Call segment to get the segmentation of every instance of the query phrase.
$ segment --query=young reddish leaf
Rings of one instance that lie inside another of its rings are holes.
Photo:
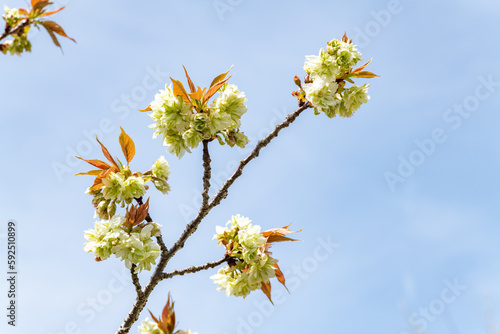
[[[379,75],[375,75],[375,74],[369,71],[362,71],[355,73],[356,74],[352,77],[363,78],[370,78],[379,77]]]
[[[121,133],[119,137],[119,142],[121,146],[124,155],[127,161],[127,163],[130,163],[135,155],[135,145],[132,139],[126,134],[124,130],[120,126],[121,132]]]
[[[153,320],[157,323],[159,322],[157,318],[154,316],[150,310],[148,310]]]
[[[175,96],[181,96],[186,103],[190,103],[189,97],[183,85],[180,81],[170,78],[173,84],[173,92]]]
[[[33,5],[32,6],[32,11],[39,11],[41,10],[50,4],[52,4],[48,1],[38,1]]]
[[[283,236],[277,235],[273,235],[267,238],[267,243],[281,242],[288,241],[300,241],[297,239],[295,239]]]
[[[347,36],[346,32],[345,32],[342,38],[342,42],[343,42],[347,43],[349,40]]]
[[[268,237],[274,235],[285,235],[293,233],[297,233],[302,231],[302,229],[298,231],[292,231],[287,228],[292,225],[290,224],[288,225],[280,228],[276,228],[272,229],[262,232],[262,234],[264,237]]]
[[[207,101],[221,88],[223,84],[227,82],[231,77],[228,78],[222,81],[220,81],[213,86],[212,85],[206,93],[205,93],[204,97],[203,97],[205,101]]]
[[[102,170],[91,170],[91,171],[79,173],[75,174],[75,176],[80,175],[92,175],[97,176],[101,174],[102,172]]]
[[[94,184],[89,188],[92,190],[98,190],[104,187],[104,184],[102,183],[100,178],[96,178]]]
[[[38,2],[45,1],[43,0],[31,0],[31,6],[34,7]]]
[[[273,305],[275,305],[274,304],[271,298],[271,284],[269,280],[267,283],[262,282],[261,285],[261,289],[268,298]]]
[[[118,167],[115,161],[111,155],[110,154],[106,147],[101,143],[97,137],[96,138],[96,139],[101,146],[102,150],[102,151],[104,155],[108,160],[111,163],[115,166]]]
[[[56,36],[52,30],[45,24],[47,22],[45,21],[40,21],[40,22],[45,29],[46,29],[50,36],[54,44],[59,47],[62,48]]]
[[[76,43],[76,41],[72,38],[68,36],[60,25],[53,21],[42,21],[41,23],[43,24],[45,28],[50,30],[58,34],[71,40]]]
[[[148,214],[149,206],[149,197],[148,200],[143,204],[138,207],[136,215],[136,220],[137,222],[141,222],[145,220]]]
[[[210,88],[214,86],[214,85],[223,80],[232,68],[232,65],[231,68],[226,72],[219,75],[214,78],[209,87]]]
[[[77,156],[77,158],[86,162],[94,166],[103,170],[109,169],[111,167],[107,163],[97,159],[93,159],[87,160]]]
[[[56,10],[48,12],[43,13],[39,16],[43,17],[47,16],[52,15],[60,11],[66,7],[64,6]]]
[[[22,15],[28,15],[28,11],[26,9],[20,8],[19,9],[19,13]]]
[[[275,267],[275,271],[276,277],[278,280],[287,290],[289,293],[289,291],[285,284],[285,279],[284,275],[281,271],[277,263],[273,266]]]
[[[186,78],[187,78],[191,93],[194,93],[196,90],[194,85],[192,81],[187,72],[186,68],[183,66],[185,72]]]
[[[151,106],[152,105],[148,105],[148,107],[145,107],[147,108],[141,110],[141,109],[138,110],[141,112],[143,112],[152,111]]]
[[[203,90],[199,87],[198,86],[198,90],[188,95],[192,98],[192,99],[200,101],[203,96],[204,93],[206,89],[205,87]]]
[[[367,63],[352,71],[351,73],[356,73],[362,71],[372,60],[371,58],[371,60],[367,62]]]

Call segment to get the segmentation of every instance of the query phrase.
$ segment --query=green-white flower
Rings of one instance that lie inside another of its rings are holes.
[[[164,156],[160,156],[158,159],[153,165],[151,169],[152,173],[156,178],[163,179],[168,179],[170,172],[169,165]]]
[[[350,117],[355,111],[359,109],[362,104],[367,103],[370,98],[367,92],[369,85],[365,84],[361,86],[354,85],[348,89],[344,90],[342,97],[342,102],[340,107],[339,114],[344,117]]]
[[[101,181],[104,185],[103,191],[103,195],[105,199],[116,200],[114,201],[120,202],[124,199],[125,183],[125,176],[121,173],[117,173],[111,172]]]
[[[218,113],[222,114],[218,118],[220,123],[217,127],[219,132],[230,127],[235,128],[239,128],[241,124],[240,118],[247,110],[245,103],[247,100],[244,93],[238,90],[236,85],[226,83],[220,90],[221,95],[214,100],[212,104],[212,112],[215,116]],[[229,115],[231,120],[231,125],[225,125],[226,119],[222,116],[225,114]]]
[[[130,176],[124,181],[125,188],[123,192],[123,195],[124,199],[129,201],[134,198],[138,198],[144,195],[146,191],[144,183],[145,183],[144,179],[142,177],[138,176]]]
[[[338,85],[335,81],[331,81],[328,77],[324,76],[317,77],[313,77],[313,83],[308,83],[303,85],[304,92],[306,93],[306,98],[318,112],[324,112],[327,116],[331,117],[335,116],[336,111],[340,103],[340,94],[337,93]]]
[[[327,77],[329,81],[334,81],[337,76],[341,74],[341,68],[337,63],[337,59],[333,56],[326,52],[321,48],[318,56],[312,55],[306,57],[306,61],[304,64],[304,69],[309,75],[314,76],[322,76]]]
[[[158,325],[154,322],[146,318],[141,324],[138,328],[139,333],[144,334],[162,334],[162,333],[158,327]]]
[[[84,251],[88,252],[92,252],[95,254],[96,260],[105,260],[113,253],[112,249],[117,245],[122,237],[127,234],[121,228],[126,219],[119,215],[115,215],[109,220],[103,220],[95,222],[94,229],[87,230],[83,233],[86,240],[84,244]]]

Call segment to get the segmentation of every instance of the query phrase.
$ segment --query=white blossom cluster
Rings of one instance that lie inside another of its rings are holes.
[[[25,51],[31,51],[31,43],[27,40],[27,35],[31,27],[28,25],[16,33],[11,35],[13,38],[0,43],[0,52],[5,54],[9,53],[12,55],[19,55]],[[9,29],[14,30],[23,19],[18,8],[11,9],[5,5],[4,10],[5,14],[2,15],[2,17],[6,22],[5,26],[6,26],[5,30]]]
[[[156,323],[148,318],[146,318],[141,324],[138,329],[140,334],[167,334],[169,333],[164,333],[158,326]],[[178,334],[199,334],[197,333],[192,331],[188,329],[189,330],[179,330],[174,333]]]
[[[148,115],[156,122],[149,127],[155,130],[153,137],[162,136],[164,145],[168,146],[167,151],[181,157],[192,148],[196,148],[203,140],[218,139],[222,146],[225,142],[232,147],[236,145],[243,148],[248,142],[248,138],[239,130],[241,116],[248,110],[245,104],[247,100],[244,93],[238,90],[237,86],[225,83],[219,91],[220,95],[214,99],[210,106],[206,108],[201,112],[195,112],[191,103],[187,102],[180,96],[175,96],[172,87],[168,85],[155,96],[155,100],[151,103],[150,108],[154,112]]]
[[[129,233],[124,226],[126,218],[119,215],[114,215],[111,219],[98,221],[94,225],[94,229],[86,230],[84,236],[86,240],[84,244],[84,251],[89,252],[93,252],[97,261],[107,260],[113,253],[118,258],[125,262],[126,267],[130,269],[132,264],[136,264],[135,273],[141,272],[143,269],[150,270],[160,253],[160,246],[151,238],[154,236],[159,236],[161,225],[154,223],[134,227]]]
[[[147,189],[145,182],[152,181],[156,188],[160,191],[165,194],[171,189],[167,182],[170,172],[168,163],[162,155],[153,165],[151,169],[145,173],[132,173],[126,166],[123,170],[116,172],[111,172],[105,176],[102,180],[103,187],[98,190],[87,189],[86,193],[94,196],[92,202],[96,209],[95,216],[104,219],[108,219],[114,215],[116,211],[116,205],[124,206],[131,203],[134,198],[138,198],[144,195]]]
[[[309,79],[302,87],[305,93],[305,97],[312,105],[315,109],[316,113],[324,112],[327,116],[331,118],[337,115],[344,117],[350,117],[362,104],[367,102],[369,98],[367,91],[369,85],[365,84],[361,86],[353,85],[349,88],[344,88],[345,82],[340,79],[345,75],[349,73],[354,65],[362,59],[360,53],[352,43],[337,40],[333,40],[328,43],[327,50],[320,49],[319,55],[306,56],[306,60],[304,64],[304,70],[309,74]]]
[[[218,273],[211,277],[218,286],[217,290],[226,292],[227,296],[246,296],[252,291],[261,288],[261,284],[269,282],[270,278],[276,277],[274,266],[278,261],[270,256],[267,251],[267,239],[261,233],[261,227],[258,225],[252,225],[250,219],[237,215],[231,218],[226,227],[216,226],[217,233],[213,238],[218,240],[219,244],[226,246],[227,254],[237,261],[233,264],[231,264],[219,269]]]

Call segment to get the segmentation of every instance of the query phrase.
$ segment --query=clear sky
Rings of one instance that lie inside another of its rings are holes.
[[[195,1],[108,1],[58,1],[68,7],[53,17],[77,43],[61,39],[64,55],[43,31],[32,36],[33,52],[20,57],[2,56],[0,63],[0,139],[2,182],[0,194],[0,267],[6,273],[6,221],[15,218],[19,231],[18,327],[11,328],[2,314],[1,333],[114,333],[131,307],[135,294],[122,262],[114,258],[97,264],[83,249],[83,231],[94,226],[91,197],[83,193],[93,178],[73,175],[88,168],[71,156],[103,157],[92,138],[96,133],[116,156],[120,151],[117,139],[121,125],[136,142],[137,154],[131,168],[146,171],[161,154],[170,162],[172,191],[166,196],[151,190],[151,216],[162,225],[167,247],[175,241],[195,211],[201,189],[201,150],[179,159],[165,152],[160,140],[152,140],[151,119],[136,109],[146,107],[171,76],[183,80],[182,64],[186,66],[196,84],[202,86],[234,64],[231,81],[247,94],[249,111],[242,117],[242,128],[253,140],[250,147],[295,107],[293,75],[303,75],[303,59],[347,31],[370,64],[368,69],[382,76],[369,81],[371,100],[350,119],[331,119],[308,110],[266,148],[231,188],[228,198],[212,212],[167,269],[173,270],[220,259],[224,252],[212,239],[216,225],[224,225],[233,214],[243,214],[265,229],[293,223],[303,242],[278,244],[272,249],[289,281],[290,295],[274,281],[275,307],[258,290],[244,300],[219,293],[209,278],[213,270],[161,282],[146,307],[159,314],[170,291],[175,301],[179,326],[204,334],[297,333],[451,333],[497,333],[500,322],[499,208],[500,126],[499,3],[493,0],[465,1],[249,1],[239,0]],[[212,145],[213,174],[223,181],[249,150]],[[7,281],[0,280],[0,304],[6,308]],[[9,7],[25,7],[26,1],[7,0]],[[140,278],[144,284],[149,277],[146,271]]]

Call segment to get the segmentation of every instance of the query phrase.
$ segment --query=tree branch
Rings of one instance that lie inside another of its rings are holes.
[[[24,19],[18,23],[18,25],[14,27],[6,26],[5,30],[0,36],[0,41],[10,35],[14,35],[16,34],[27,26],[31,24],[31,22],[29,18],[26,18]]]
[[[211,262],[209,262],[203,265],[197,266],[191,266],[187,268],[180,270],[175,270],[169,273],[164,273],[162,279],[169,279],[175,276],[182,275],[180,276],[190,273],[194,273],[200,271],[209,269],[214,268],[229,260],[230,256],[225,256],[225,257],[217,261]]]
[[[204,188],[202,195],[203,199],[198,215],[187,225],[184,231],[174,245],[165,253],[162,252],[160,260],[150,280],[144,289],[142,298],[137,298],[131,310],[118,330],[115,334],[125,334],[129,332],[131,327],[138,319],[140,313],[145,306],[149,296],[156,286],[165,276],[173,273],[165,274],[163,271],[169,261],[184,245],[187,239],[194,233],[204,217],[209,213],[212,208],[220,204],[221,200],[226,198],[230,187],[241,174],[245,166],[259,155],[261,149],[268,145],[273,138],[277,137],[280,131],[288,126],[305,110],[311,107],[309,103],[306,103],[288,115],[282,123],[278,124],[272,132],[258,143],[252,152],[245,159],[241,160],[238,167],[231,177],[228,178],[210,202],[205,200],[205,189],[210,188],[210,178],[211,174],[210,163],[210,157],[208,153],[208,148],[204,142],[204,150],[203,154],[204,168],[203,182]],[[208,196],[208,189],[206,193]]]
[[[136,265],[134,264],[133,263],[130,270],[131,272],[132,281],[135,287],[137,293],[137,297],[140,298],[144,297],[143,296],[143,293],[142,288],[140,284],[138,276],[135,272]]]
[[[207,206],[202,205],[197,216],[189,223],[183,233],[174,245],[170,249],[166,255],[167,259],[167,262],[174,256],[177,251],[183,248],[185,241],[194,233],[204,217],[209,213],[211,209],[220,204],[222,199],[226,198],[230,187],[239,176],[241,176],[244,168],[248,163],[259,155],[261,149],[268,145],[271,141],[273,139],[278,136],[279,132],[290,125],[303,111],[311,107],[309,103],[307,103],[288,115],[282,123],[278,124],[272,132],[262,140],[260,140],[252,152],[245,159],[241,160],[238,167],[231,177],[227,179],[211,201],[209,202]]]
[[[209,199],[209,194],[211,174],[211,165],[210,167],[211,160],[210,155],[208,149],[208,142],[207,140],[203,140],[203,163],[204,171],[203,180],[202,203],[201,207],[202,209],[207,207],[210,197]]]

